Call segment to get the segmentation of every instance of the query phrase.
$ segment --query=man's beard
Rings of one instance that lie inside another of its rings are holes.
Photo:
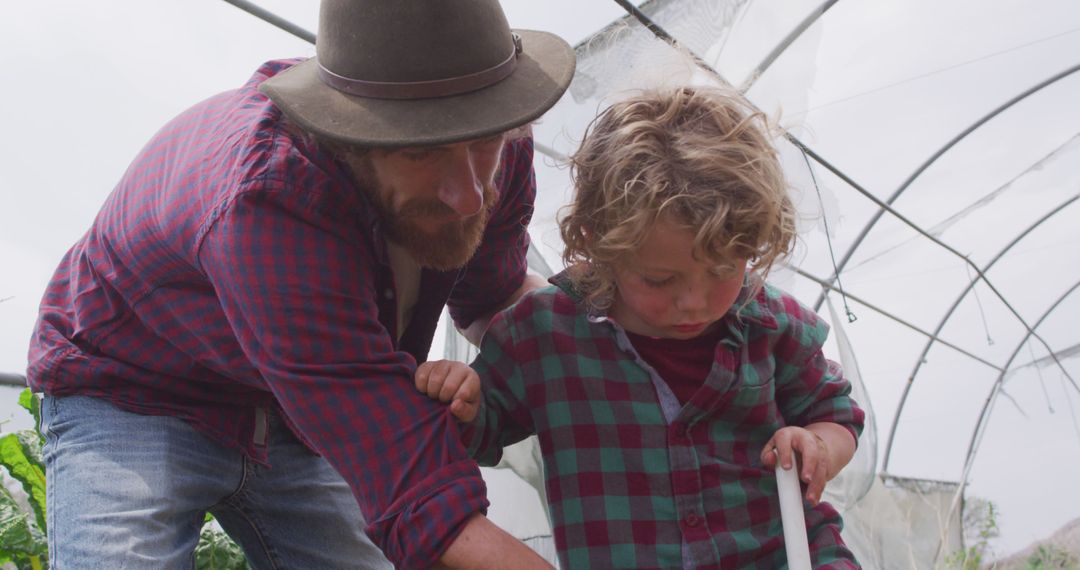
[[[477,213],[463,219],[451,208],[437,199],[413,199],[406,202],[395,212],[389,200],[395,189],[383,187],[378,180],[368,158],[349,161],[361,187],[371,199],[383,222],[383,232],[387,239],[403,247],[420,266],[441,271],[446,271],[462,267],[472,258],[480,243],[497,195],[491,182],[483,185],[483,205]],[[418,222],[431,218],[451,220],[441,223],[435,231],[425,230]]]
[[[443,223],[433,232],[426,231],[416,222],[421,219],[432,217],[439,219],[458,216],[452,209],[438,200],[409,200],[395,213],[385,212],[385,205],[379,206],[383,210],[384,232],[388,239],[402,246],[421,267],[445,271],[462,267],[471,259],[480,244],[496,194],[491,184],[485,184],[483,190],[483,205],[480,211],[466,219],[454,219]]]

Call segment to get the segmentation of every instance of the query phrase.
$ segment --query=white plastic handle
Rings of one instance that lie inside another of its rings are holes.
[[[795,466],[788,470],[783,469],[778,458],[776,470],[779,498],[785,546],[789,570],[812,570],[800,485]]]

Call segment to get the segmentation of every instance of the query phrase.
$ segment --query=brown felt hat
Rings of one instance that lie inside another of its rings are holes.
[[[322,0],[315,56],[265,81],[260,88],[290,119],[306,130],[337,141],[371,147],[397,147],[447,144],[498,133],[531,122],[555,104],[569,85],[575,66],[574,51],[564,40],[550,33],[510,29],[498,0]]]

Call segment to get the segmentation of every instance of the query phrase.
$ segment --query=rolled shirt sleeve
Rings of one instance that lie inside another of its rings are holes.
[[[840,366],[823,355],[822,347],[828,335],[829,327],[817,314],[790,298],[786,298],[786,317],[790,328],[777,344],[777,401],[783,416],[790,424],[803,426],[820,422],[830,422],[838,424],[849,430],[857,442],[864,425],[865,413],[850,396],[852,386],[844,377]]]

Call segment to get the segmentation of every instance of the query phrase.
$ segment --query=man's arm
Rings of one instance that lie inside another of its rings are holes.
[[[478,346],[493,314],[517,301],[522,294],[543,284],[541,277],[529,275],[527,258],[530,240],[527,228],[533,213],[536,191],[533,163],[533,147],[531,138],[510,139],[504,148],[501,167],[495,181],[499,196],[491,213],[482,241],[453,290],[447,304],[456,326],[469,341]]]
[[[441,570],[457,569],[480,570],[505,568],[509,565],[516,569],[529,570],[553,569],[551,565],[526,545],[501,529],[483,515],[478,513],[467,521],[464,528],[443,554],[435,568]]]
[[[468,520],[488,505],[480,472],[461,442],[458,428],[443,408],[409,387],[416,361],[396,348],[379,319],[379,286],[383,277],[372,244],[349,210],[320,192],[326,185],[295,193],[274,175],[251,182],[222,213],[201,243],[199,263],[215,290],[245,357],[257,370],[297,432],[338,471],[353,490],[368,525],[365,530],[398,568],[432,567]]]
[[[526,273],[522,283],[509,297],[494,310],[477,318],[467,327],[460,331],[466,339],[475,346],[479,346],[492,318],[498,312],[513,305],[526,293],[532,290],[546,286],[548,282],[542,277],[533,273]]]

